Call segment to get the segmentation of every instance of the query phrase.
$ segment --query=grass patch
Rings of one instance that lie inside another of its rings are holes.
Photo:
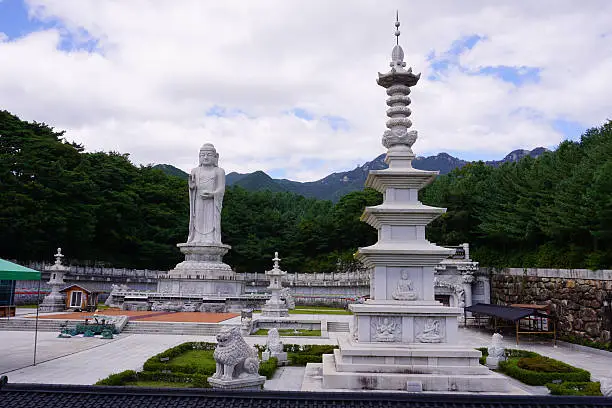
[[[279,329],[279,336],[316,336],[321,337],[321,330],[298,329],[296,334],[295,329]],[[258,329],[253,335],[267,335],[270,329]]]
[[[122,385],[129,386],[145,387],[156,388],[191,388],[194,386],[189,383],[172,382],[154,381],[146,381],[142,380],[144,381],[129,382]]]
[[[213,350],[188,350],[172,358],[169,362],[172,366],[193,367],[193,372],[206,373],[215,372],[216,366],[213,356]]]

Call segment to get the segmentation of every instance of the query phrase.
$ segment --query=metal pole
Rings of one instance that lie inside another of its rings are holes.
[[[38,283],[37,300],[36,318],[35,321],[35,330],[34,349],[33,364],[35,367],[36,363],[37,341],[37,334],[39,313],[40,299],[40,290],[42,278],[42,273]]]

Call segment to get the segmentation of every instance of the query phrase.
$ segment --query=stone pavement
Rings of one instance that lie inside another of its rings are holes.
[[[150,357],[166,349],[187,341],[215,341],[213,336],[154,335],[138,334],[123,334],[110,341],[97,338],[86,338],[58,339],[56,333],[41,331],[38,335],[37,366],[31,366],[32,362],[34,332],[13,332],[5,331],[0,333],[0,374],[7,374],[11,383],[37,383],[92,384],[110,374],[129,369],[140,370],[144,362]],[[535,351],[541,354],[564,361],[570,364],[589,370],[595,380],[612,375],[612,353],[594,353],[575,350],[567,346],[561,345],[555,348],[549,343],[522,343],[519,348]],[[280,370],[265,388],[274,389],[297,390],[299,380],[305,368],[300,367],[285,367]],[[489,344],[491,337],[490,333],[471,329],[459,328],[458,343],[473,347],[483,347]],[[282,337],[283,343],[308,344],[336,344],[336,333],[330,333],[330,339],[291,337]],[[265,344],[266,336],[252,336],[247,338],[249,344]],[[516,348],[513,338],[506,336],[504,342],[507,348]],[[547,392],[529,387],[528,391],[532,393]],[[351,316],[339,316],[343,320]]]

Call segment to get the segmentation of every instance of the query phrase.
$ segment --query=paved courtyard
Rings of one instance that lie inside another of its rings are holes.
[[[28,331],[20,332],[0,331],[0,373],[8,376],[11,383],[92,384],[110,374],[129,369],[140,370],[146,359],[166,349],[187,341],[215,341],[213,336],[156,335],[138,334],[121,334],[111,341],[97,338],[84,338],[60,339],[55,332],[38,332],[37,355],[37,365],[32,367],[34,334]],[[612,353],[580,351],[566,345],[561,345],[555,348],[549,342],[535,343],[522,343],[518,348],[536,351],[543,355],[558,359],[590,371],[594,380],[612,376]],[[266,383],[266,389],[287,390],[299,390],[304,370],[302,367],[284,367],[279,370],[274,378]],[[490,333],[473,329],[460,328],[457,342],[470,347],[485,347],[490,341]],[[283,343],[312,344],[336,344],[337,333],[330,333],[330,338],[283,337]],[[265,344],[265,336],[251,336],[246,339],[251,344]],[[325,315],[327,320],[347,321],[352,316],[341,316]],[[516,348],[513,338],[506,337],[504,341],[507,348]],[[531,387],[529,391],[537,393],[547,391]],[[302,315],[299,317],[314,317],[314,315]]]

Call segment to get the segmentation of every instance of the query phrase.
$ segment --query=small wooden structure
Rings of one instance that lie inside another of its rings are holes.
[[[59,291],[66,294],[66,308],[73,310],[89,310],[93,311],[97,307],[99,292],[90,289],[82,285],[77,284],[73,284]]]
[[[545,305],[525,305],[523,304],[510,306],[479,303],[465,308],[465,312],[470,312],[476,315],[485,315],[493,317],[494,323],[494,329],[507,326],[497,326],[497,319],[505,321],[512,322],[515,329],[516,337],[516,344],[519,345],[519,334],[553,334],[553,345],[556,345],[556,323],[554,317],[547,313],[549,307]]]

